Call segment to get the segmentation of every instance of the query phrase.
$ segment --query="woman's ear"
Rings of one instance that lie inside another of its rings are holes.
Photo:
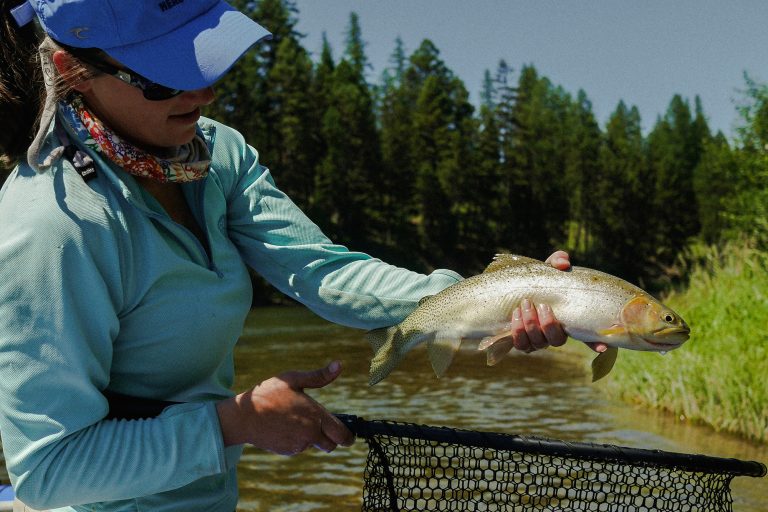
[[[87,79],[83,80],[82,75],[83,73],[82,64],[66,51],[58,50],[53,53],[52,58],[53,63],[59,74],[67,83],[72,89],[81,93],[88,91],[91,87],[91,79]]]

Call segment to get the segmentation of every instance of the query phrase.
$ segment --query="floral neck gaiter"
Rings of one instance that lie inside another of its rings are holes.
[[[74,130],[80,140],[88,147],[98,152],[133,175],[152,179],[164,183],[168,182],[181,183],[204,179],[209,169],[211,156],[205,141],[198,133],[190,143],[177,147],[175,156],[163,158],[151,154],[124,140],[100,121],[85,105],[80,95],[74,95],[59,104],[61,113]]]

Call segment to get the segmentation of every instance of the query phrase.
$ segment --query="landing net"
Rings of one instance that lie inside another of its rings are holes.
[[[730,484],[735,476],[765,477],[767,467],[757,462],[588,443],[574,443],[542,438],[483,432],[383,421],[368,421],[355,416],[339,415],[348,427],[370,445],[364,476],[362,511],[504,511],[691,512],[733,511]]]

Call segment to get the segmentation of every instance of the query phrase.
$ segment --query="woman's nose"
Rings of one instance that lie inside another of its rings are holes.
[[[185,96],[187,100],[192,100],[200,106],[207,105],[211,104],[215,98],[215,93],[213,87],[207,87],[201,89],[186,91],[181,95]]]

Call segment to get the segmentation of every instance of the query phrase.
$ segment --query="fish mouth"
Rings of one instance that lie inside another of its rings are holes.
[[[676,347],[682,345],[689,337],[690,329],[686,327],[668,327],[652,333],[654,334],[654,339],[642,338],[651,345],[661,347]],[[669,338],[668,340],[662,341],[658,341],[659,338]]]
[[[686,326],[681,326],[679,327],[670,327],[662,329],[658,331],[654,332],[654,335],[659,336],[682,335],[688,338],[691,329]]]

